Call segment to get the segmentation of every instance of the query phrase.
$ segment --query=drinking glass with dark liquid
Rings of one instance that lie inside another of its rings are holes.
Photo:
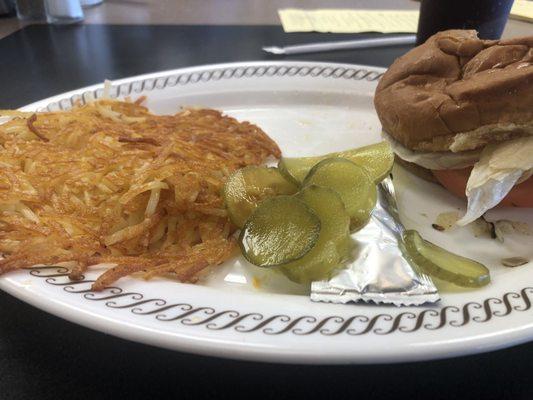
[[[422,0],[421,2],[416,45],[424,43],[431,36],[440,31],[451,29],[474,29],[478,31],[480,39],[499,39],[503,31],[509,15],[514,0]]]

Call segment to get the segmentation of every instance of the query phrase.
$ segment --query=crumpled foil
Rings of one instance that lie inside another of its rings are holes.
[[[352,235],[356,245],[353,256],[353,261],[347,264],[345,268],[336,272],[328,281],[321,281],[313,282],[311,286],[311,300],[316,301],[338,303],[343,303],[359,301],[392,304],[399,306],[419,305],[425,303],[437,302],[440,298],[437,289],[430,277],[420,271],[416,265],[411,265],[402,254],[399,245],[404,228],[385,208],[387,201],[384,197],[383,192],[380,192],[377,205],[368,224],[364,228]]]

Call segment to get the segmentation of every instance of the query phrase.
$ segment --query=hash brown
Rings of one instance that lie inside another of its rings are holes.
[[[113,264],[93,284],[93,290],[100,290],[124,276],[139,272],[145,277],[170,276],[183,282],[195,282],[203,270],[221,263],[234,255],[235,245],[232,234],[235,229],[229,221],[220,193],[226,178],[233,171],[244,166],[261,164],[269,157],[280,157],[280,149],[259,127],[247,122],[240,122],[211,109],[186,109],[174,115],[153,115],[140,102],[105,100],[96,101],[62,112],[30,113],[0,110],[0,115],[9,116],[10,120],[0,126],[0,252],[5,256],[0,262],[0,274],[39,263],[48,264],[75,261],[70,277],[78,280],[89,266],[102,263]]]

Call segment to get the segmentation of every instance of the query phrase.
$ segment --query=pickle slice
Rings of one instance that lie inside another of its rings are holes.
[[[408,230],[403,233],[404,253],[410,261],[417,265],[421,270],[427,274],[463,287],[471,287],[478,288],[487,285],[490,281],[490,272],[483,264],[467,258],[451,253],[440,247],[422,238],[417,231],[412,230]]]
[[[321,227],[321,222],[318,216],[301,200],[293,196],[286,196],[283,195],[264,200],[251,214],[241,231],[239,240],[241,249],[244,256],[251,263],[261,267],[269,267],[281,265],[301,258],[307,254],[316,244],[319,238]]]
[[[295,158],[281,158],[278,167],[283,175],[297,184],[301,184],[312,167],[322,160],[328,158],[339,157],[347,159],[364,168],[368,173],[374,182],[378,183],[388,175],[392,168],[394,160],[394,155],[388,142],[384,141],[383,142],[349,150],[338,152],[315,157]]]
[[[283,194],[286,195],[296,193],[298,189],[296,185],[288,181],[282,176],[277,168],[271,168],[255,166],[248,166],[234,172],[228,179],[225,184],[223,190],[223,197],[231,220],[237,227],[242,228],[247,219],[260,202],[267,198]]]
[[[333,269],[339,266],[343,260],[348,258],[352,244],[349,234],[349,216],[339,195],[332,190],[327,188],[311,185],[303,189],[296,196],[308,205],[320,219],[321,223],[320,235],[315,246],[303,257],[280,267],[280,271],[293,281],[306,284],[316,280],[326,279]]]
[[[377,191],[376,186],[368,174],[363,168],[344,158],[330,158],[321,161],[313,167],[303,182],[304,187],[311,184],[327,187],[337,192],[340,196],[350,217],[350,230],[354,231],[359,229],[367,223],[377,200]]]

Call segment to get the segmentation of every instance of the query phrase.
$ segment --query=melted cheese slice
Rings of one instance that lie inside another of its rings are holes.
[[[456,153],[450,151],[444,152],[434,152],[414,151],[407,148],[401,144],[385,132],[382,132],[382,136],[389,142],[394,153],[398,155],[402,159],[409,162],[414,163],[428,169],[436,170],[459,169],[474,165],[480,158],[481,150],[467,151]]]
[[[468,200],[467,212],[456,224],[464,226],[480,217],[487,211],[497,205],[511,190],[517,183],[528,178],[533,172],[533,135],[508,141],[495,145],[488,145],[483,150],[479,161],[475,164],[468,181],[466,189],[466,193]]]

